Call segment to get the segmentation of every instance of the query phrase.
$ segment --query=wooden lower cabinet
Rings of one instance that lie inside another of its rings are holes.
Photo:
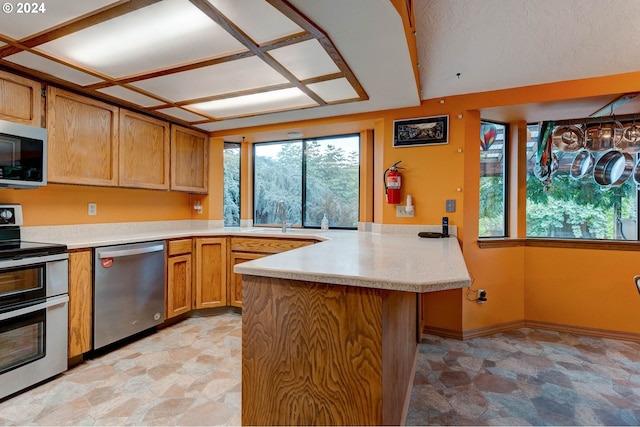
[[[195,241],[195,309],[219,307],[227,305],[227,238],[196,238]]]
[[[242,275],[240,274],[234,273],[233,268],[236,265],[248,261],[264,257],[267,254],[236,252],[232,252],[230,256],[230,273],[229,300],[228,304],[235,307],[242,307]]]
[[[245,237],[232,237],[230,245],[229,279],[228,304],[235,307],[242,307],[242,275],[234,273],[233,269],[235,265],[248,261],[264,257],[270,255],[306,246],[315,243],[315,240],[299,239],[265,238]]]
[[[69,253],[69,317],[68,340],[68,359],[77,356],[92,350],[92,314],[93,300],[92,277],[92,251],[88,249]]]
[[[192,306],[192,239],[170,240],[167,245],[168,249],[167,266],[167,284],[166,299],[165,318],[169,319],[178,315],[191,311]]]

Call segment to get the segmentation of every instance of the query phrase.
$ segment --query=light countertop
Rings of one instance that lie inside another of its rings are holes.
[[[229,236],[313,239],[319,243],[239,264],[233,268],[236,273],[277,278],[422,293],[470,286],[471,280],[457,238],[431,239],[418,237],[416,233],[377,233],[373,232],[306,229],[291,229],[283,234],[280,229],[194,226],[191,221],[179,222],[168,222],[163,226],[146,229],[141,224],[131,223],[130,228],[125,224],[84,226],[23,227],[23,240],[40,241],[66,244],[70,250],[145,241],[185,237]]]
[[[235,265],[234,271],[241,274],[373,288],[414,292],[427,292],[466,287],[470,286],[471,282],[457,239],[453,237],[442,239],[426,239],[413,235],[379,234],[364,232],[329,232],[324,235],[329,239],[320,243]]]

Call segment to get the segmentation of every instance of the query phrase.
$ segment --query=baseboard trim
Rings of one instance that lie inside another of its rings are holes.
[[[560,332],[565,332],[580,335],[592,336],[601,338],[605,338],[624,341],[640,342],[640,333],[625,332],[619,331],[595,328],[578,326],[536,321],[526,321],[525,323],[527,328],[550,330]]]
[[[443,328],[436,327],[425,325],[423,329],[423,334],[428,334],[446,338],[450,338],[454,339],[463,340],[464,339],[463,334],[461,331]]]
[[[423,333],[452,339],[463,340],[492,335],[510,330],[525,328],[539,329],[570,333],[581,335],[625,341],[640,342],[640,333],[625,332],[580,326],[528,320],[519,320],[508,322],[475,329],[465,331],[461,331],[424,325]]]
[[[523,320],[518,320],[489,326],[465,331],[464,330],[462,334],[464,339],[470,339],[474,338],[487,336],[507,331],[521,328],[526,327],[526,322]]]

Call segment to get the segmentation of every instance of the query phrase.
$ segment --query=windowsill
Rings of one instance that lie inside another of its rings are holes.
[[[640,251],[640,241],[592,240],[554,239],[528,238],[489,238],[478,240],[478,245],[480,249],[489,248],[516,247],[524,246],[533,247],[565,248],[576,249],[616,250],[621,251]]]

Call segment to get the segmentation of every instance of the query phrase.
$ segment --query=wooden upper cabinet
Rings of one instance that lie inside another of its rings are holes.
[[[47,98],[48,160],[48,182],[110,186],[118,186],[118,107],[53,87],[49,86]]]
[[[170,130],[168,122],[130,111],[121,108],[120,113],[120,127],[119,136],[120,140],[119,155],[119,185],[126,187],[169,190]]]
[[[41,84],[37,82],[25,78],[1,71],[0,72],[0,119],[33,126],[42,127],[42,117]]]
[[[175,190],[199,193],[208,193],[208,174],[209,140],[208,135],[191,129],[175,125],[171,125],[171,189]]]

